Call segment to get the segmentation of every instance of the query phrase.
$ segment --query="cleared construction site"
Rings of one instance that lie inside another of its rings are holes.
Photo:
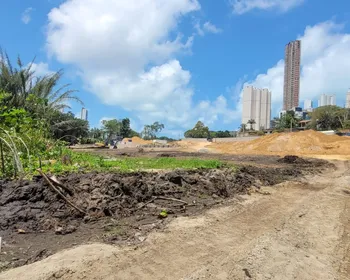
[[[97,172],[63,174],[56,177],[62,188],[62,192],[75,208],[50,189],[50,183],[40,176],[29,181],[0,181],[0,235],[2,239],[0,258],[0,279],[48,279],[269,279],[350,279],[350,184],[350,137],[330,136],[313,130],[294,133],[277,133],[243,141],[198,141],[189,139],[163,144],[138,138],[124,139],[118,149],[83,149],[84,153],[97,154],[107,160],[129,158],[148,159],[189,159],[218,160],[217,168],[136,170],[128,173],[118,171],[106,173]]]

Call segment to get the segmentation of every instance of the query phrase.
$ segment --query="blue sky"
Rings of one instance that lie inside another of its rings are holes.
[[[79,90],[78,94],[89,111],[90,127],[99,126],[101,119],[130,117],[133,128],[140,131],[144,125],[159,120],[166,125],[165,135],[177,137],[200,120],[214,130],[235,130],[241,122],[241,91],[244,84],[252,84],[259,87],[267,87],[272,91],[273,117],[281,109],[283,90],[283,60],[285,44],[292,40],[302,39],[302,49],[301,106],[304,99],[311,99],[316,102],[321,93],[337,94],[337,105],[344,106],[346,92],[350,86],[350,2],[346,0],[327,1],[309,0],[118,0],[3,0],[0,21],[1,46],[14,60],[18,54],[27,64],[35,57],[35,66],[38,74],[43,75],[62,68],[66,71],[62,83],[71,83],[71,88]],[[81,108],[78,104],[71,104],[73,113],[79,112]]]

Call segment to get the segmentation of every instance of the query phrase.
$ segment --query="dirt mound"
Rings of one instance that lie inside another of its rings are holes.
[[[270,176],[268,171],[252,167],[244,167],[234,173],[231,169],[187,171],[180,170],[166,173],[160,173],[104,174],[93,173],[87,174],[72,174],[58,179],[64,184],[74,188],[75,194],[71,198],[77,206],[89,213],[89,219],[108,217],[120,218],[140,212],[140,206],[156,197],[171,197],[185,200],[189,202],[203,195],[208,196],[216,195],[223,197],[229,197],[238,193],[244,193],[255,183],[255,179],[259,179],[265,184],[273,184],[277,182],[270,179],[275,176]],[[28,231],[50,230],[58,226],[65,227],[72,222],[76,226],[78,221],[83,221],[82,214],[71,208],[51,190],[45,181],[38,177],[36,181],[19,181],[0,182],[0,230],[14,230],[21,229]],[[292,172],[284,175],[296,175]],[[169,207],[173,206],[169,203]]]
[[[74,204],[89,214],[83,215],[71,207],[49,187],[44,179],[39,177],[32,181],[0,181],[0,234],[3,238],[3,249],[7,254],[1,255],[0,270],[19,266],[37,261],[65,248],[90,241],[118,243],[123,242],[139,242],[140,234],[144,235],[154,228],[162,227],[165,217],[196,214],[209,207],[221,203],[226,199],[238,194],[244,194],[250,192],[251,188],[258,188],[263,185],[271,185],[300,176],[301,172],[294,168],[261,168],[246,166],[235,170],[229,169],[197,170],[176,170],[171,172],[153,173],[134,173],[130,174],[116,173],[104,173],[74,174],[58,177],[61,183],[74,189],[74,195],[65,194]]]
[[[311,162],[305,159],[301,158],[297,156],[292,155],[288,155],[278,160],[278,162],[290,164],[299,164],[303,165],[308,164],[312,164]]]
[[[32,265],[29,270],[25,267],[10,271],[0,275],[0,279],[4,279],[8,280],[13,279],[79,279],[92,279],[88,277],[92,275],[91,268],[92,264],[102,268],[97,279],[110,279],[111,275],[113,275],[111,269],[114,267],[111,262],[115,261],[117,254],[118,256],[119,250],[114,246],[103,244],[90,244],[88,245],[84,245],[68,250],[63,251],[58,253]]]
[[[139,137],[135,137],[137,136],[130,138],[125,138],[121,141],[126,142],[128,142],[130,139],[132,142],[132,143],[144,145],[147,144],[149,144],[154,143],[150,140],[144,140]]]
[[[335,135],[326,135],[322,133],[311,130],[291,133],[276,133],[259,138],[251,141],[231,143],[218,143],[213,145],[212,148],[223,153],[244,154],[267,154],[286,155],[290,154],[303,155],[311,155],[315,154],[319,155],[328,154],[339,154],[343,155],[346,154],[350,155],[350,137],[343,137]]]

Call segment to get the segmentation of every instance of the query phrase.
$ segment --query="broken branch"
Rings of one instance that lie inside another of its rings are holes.
[[[153,202],[154,202],[155,198],[152,198],[151,200],[145,203],[139,207],[138,208],[138,209],[142,209],[143,208],[149,204]]]
[[[171,201],[178,202],[185,204],[189,204],[185,201],[173,198],[169,198],[160,196],[156,196],[152,198],[156,199],[167,200]]]
[[[44,178],[52,189],[57,193],[72,207],[77,210],[81,213],[87,215],[89,214],[75,205],[69,200],[55,187],[47,176],[43,173],[41,169],[37,169],[37,170]]]
[[[66,186],[59,181],[55,176],[50,176],[52,177],[48,177],[52,182],[56,184],[64,190],[69,193],[69,195],[73,196],[74,194],[74,192],[70,187]]]

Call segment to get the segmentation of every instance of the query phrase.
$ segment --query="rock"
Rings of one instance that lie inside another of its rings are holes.
[[[76,231],[77,229],[78,228],[72,225],[68,225],[67,227],[63,227],[59,226],[55,228],[55,234],[59,234],[64,235],[72,233]]]
[[[65,234],[69,234],[75,232],[77,229],[78,228],[72,225],[69,225],[65,230],[65,232],[64,230]]]
[[[55,234],[63,234],[63,227],[56,227],[55,230]]]
[[[144,242],[146,239],[146,237],[144,236],[139,236],[138,239],[140,242]]]

